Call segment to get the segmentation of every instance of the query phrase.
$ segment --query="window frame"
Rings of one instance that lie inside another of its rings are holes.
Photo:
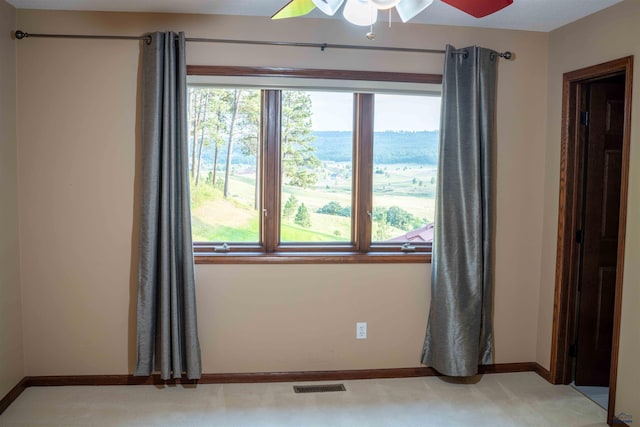
[[[408,251],[403,251],[400,245],[371,241],[372,223],[368,214],[372,209],[374,114],[374,93],[354,92],[353,172],[352,201],[352,242],[343,244],[293,243],[279,243],[281,182],[280,159],[280,115],[281,89],[262,89],[261,94],[261,116],[262,120],[260,144],[262,176],[260,183],[260,198],[263,217],[260,222],[260,243],[235,243],[221,252],[219,245],[208,242],[193,242],[195,264],[312,263],[431,263],[431,244],[416,245]],[[442,75],[430,74],[310,69],[274,67],[244,67],[187,65],[187,76],[262,77],[289,77],[310,79],[410,83],[442,84]]]

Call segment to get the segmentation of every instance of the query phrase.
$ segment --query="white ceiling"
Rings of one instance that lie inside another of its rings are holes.
[[[410,22],[416,23],[528,30],[547,32],[608,7],[623,0],[514,0],[513,4],[492,15],[478,20],[438,0],[436,1]],[[190,13],[261,16],[271,16],[289,0],[76,0],[6,0],[18,9],[86,10],[99,11]],[[307,16],[314,17],[326,17],[321,11],[316,10]],[[341,19],[340,12],[333,17]]]

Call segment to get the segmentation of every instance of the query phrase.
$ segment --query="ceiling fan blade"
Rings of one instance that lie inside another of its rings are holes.
[[[508,6],[513,3],[513,0],[441,0],[444,2],[477,18],[481,18],[494,13]]]
[[[402,0],[396,5],[396,9],[403,23],[405,23],[412,19],[422,11],[426,8],[433,3],[433,0]]]
[[[333,16],[338,10],[342,4],[343,4],[344,0],[313,0],[313,2],[316,6],[316,7],[329,16]]]
[[[306,15],[316,8],[313,0],[291,0],[274,14],[270,19],[281,19],[297,17]]]

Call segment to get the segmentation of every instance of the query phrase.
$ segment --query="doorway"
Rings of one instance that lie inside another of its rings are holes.
[[[557,384],[571,384],[608,410],[608,423],[612,423],[615,410],[615,396],[625,235],[630,135],[631,85],[633,56],[571,72],[564,75],[558,244],[551,367],[551,381]]]

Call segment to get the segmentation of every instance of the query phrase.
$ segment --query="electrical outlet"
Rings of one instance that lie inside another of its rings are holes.
[[[357,322],[356,325],[356,339],[367,339],[367,323],[365,322]]]

